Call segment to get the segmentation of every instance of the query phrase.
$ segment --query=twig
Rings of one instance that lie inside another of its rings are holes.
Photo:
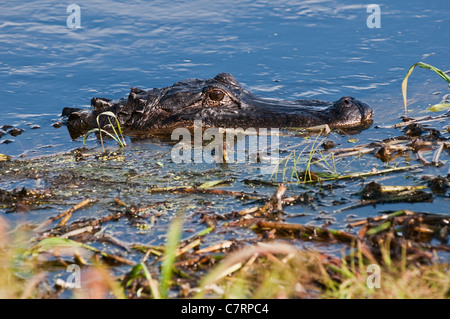
[[[432,162],[433,163],[436,165],[440,164],[439,163],[439,158],[444,147],[444,145],[442,142],[439,147],[436,151],[433,157]]]
[[[133,266],[137,265],[136,264],[136,263],[132,261],[122,257],[115,255],[102,251],[98,250],[97,252],[105,258],[107,258],[115,260],[116,262]]]
[[[114,202],[118,205],[120,206],[127,207],[128,205],[119,199],[118,198],[114,198]]]
[[[66,233],[58,237],[64,238],[68,238],[70,237],[79,235],[86,232],[90,232],[93,231],[94,227],[92,226],[88,226],[86,227],[80,228]]]
[[[343,242],[347,242],[356,241],[356,237],[348,233],[343,232],[343,231],[327,229],[299,224],[291,224],[279,222],[264,221],[260,221],[255,225],[259,228],[264,229],[274,229],[282,231],[293,232],[300,232],[312,237],[336,238]],[[304,234],[300,234],[301,236]]]
[[[177,257],[183,254],[193,248],[197,246],[201,243],[201,239],[199,238],[197,239],[196,239],[184,246],[175,250],[175,256]],[[157,262],[159,262],[164,260],[169,256],[162,256],[162,257],[156,260],[153,264]]]
[[[350,227],[355,227],[367,224],[371,221],[378,221],[387,219],[391,217],[395,217],[403,215],[411,215],[415,214],[414,212],[407,210],[401,210],[403,211],[399,211],[389,214],[383,214],[383,215],[358,221],[347,225]]]
[[[420,151],[416,151],[418,152],[416,153],[419,160],[423,162],[426,165],[430,165],[430,161],[429,163],[424,157],[423,158],[422,151],[418,150]]]
[[[66,225],[69,220],[72,216],[72,212],[69,213],[62,218],[60,222],[57,226],[58,227],[62,227]]]
[[[201,243],[201,239],[196,239],[185,246],[181,248],[178,248],[175,252],[175,256],[179,256],[183,254],[193,248],[197,246]]]
[[[102,234],[101,234],[98,239],[101,239],[109,242],[114,245],[124,249],[125,251],[129,252],[130,250],[129,245],[130,247],[130,245],[108,234],[104,234],[106,233]]]
[[[230,248],[233,243],[232,241],[226,240],[224,242],[200,249],[196,251],[196,254],[200,254],[207,253],[223,249]]]
[[[361,155],[369,153],[374,151],[376,149],[372,148],[359,148],[361,149],[357,149],[357,150],[345,153],[341,153],[336,155],[336,154],[334,155],[336,159],[337,158],[350,156],[357,155]]]
[[[448,117],[448,115],[446,114],[435,118],[425,117],[408,121],[406,122],[396,124],[392,126],[385,126],[382,128],[398,128],[404,126],[406,126],[413,123],[426,123],[435,121],[443,119]]]
[[[222,190],[220,189],[216,189],[200,188],[188,186],[186,187],[180,186],[171,187],[155,188],[147,190],[150,193],[162,192],[183,193],[210,194],[223,195],[227,195],[243,197],[250,199],[260,199],[261,197],[253,194],[249,194],[244,192]]]
[[[34,229],[34,232],[38,232],[42,230],[44,228],[49,225],[53,222],[57,220],[65,217],[68,216],[70,217],[73,212],[80,209],[85,207],[88,205],[97,201],[97,199],[86,199],[81,202],[75,205],[64,212],[57,215],[49,218],[48,220],[44,222]],[[66,223],[68,219],[69,218],[67,218]]]
[[[378,170],[370,172],[360,173],[354,173],[342,176],[333,177],[327,178],[321,178],[321,181],[325,181],[340,180],[356,178],[364,178],[364,177],[380,175],[393,172],[398,172],[406,170],[410,170],[420,168],[423,166],[421,165],[417,164],[415,165],[407,166],[390,168],[382,170]],[[296,182],[285,181],[285,183],[289,184],[293,184],[317,182],[314,180],[312,181],[294,181]]]
[[[368,200],[360,201],[355,204],[348,206],[342,208],[337,210],[334,210],[333,213],[340,213],[349,210],[366,206],[379,203],[379,201],[375,199],[371,199],[373,200]]]

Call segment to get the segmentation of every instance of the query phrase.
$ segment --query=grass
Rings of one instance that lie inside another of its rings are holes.
[[[126,146],[126,143],[122,133],[121,127],[118,119],[114,113],[107,111],[109,112],[104,112],[98,115],[96,119],[97,121],[98,128],[95,128],[87,132],[86,133],[83,138],[83,146],[85,146],[85,142],[89,135],[95,132],[98,132],[100,137],[100,138],[103,151],[104,153],[105,151],[103,140],[102,133],[104,133],[116,141],[119,146],[122,147]],[[111,125],[114,134],[112,134],[101,128],[100,123],[100,117],[102,116],[107,116],[108,118],[109,124]],[[117,130],[116,129],[111,121],[111,117],[115,119],[116,120]]]
[[[340,259],[327,259],[318,252],[304,251],[299,250],[292,246],[278,242],[269,244],[262,244],[249,247],[231,254],[218,266],[205,277],[200,285],[200,291],[196,297],[229,298],[311,298],[358,299],[445,299],[450,298],[450,270],[448,265],[414,266],[406,267],[404,262],[392,262],[388,257],[389,263],[380,265],[380,288],[371,287],[366,283],[371,274],[368,270],[371,263],[365,258],[360,250],[353,250],[351,254]]]
[[[173,272],[173,267],[176,257],[175,252],[178,246],[181,237],[182,229],[183,215],[179,214],[176,217],[169,227],[167,234],[167,240],[162,262],[161,277],[161,287],[160,294],[163,299],[168,297],[169,290],[171,283]]]
[[[231,299],[240,298],[270,298],[299,297],[306,292],[306,289],[313,290],[318,295],[320,290],[311,283],[320,277],[320,269],[319,254],[311,252],[301,252],[292,246],[284,243],[274,243],[264,244],[260,243],[237,251],[231,254],[219,265],[203,278],[196,298],[210,297]]]
[[[352,250],[348,257],[343,257],[339,266],[329,265],[328,269],[336,276],[321,296],[327,298],[350,299],[443,299],[450,298],[450,269],[448,264],[420,265],[407,265],[406,247],[403,247],[401,259],[396,261],[391,258],[390,247],[390,243],[388,240],[383,244],[381,244],[382,262],[378,266],[380,270],[379,287],[369,287],[368,282],[373,272],[368,270],[373,261],[367,262],[360,250]]]
[[[316,251],[301,250],[291,244],[281,241],[265,242],[249,245],[243,248],[224,253],[220,263],[212,266],[201,276],[190,277],[190,288],[197,293],[187,297],[207,298],[317,298],[410,299],[419,299],[426,298],[445,299],[450,298],[450,264],[419,265],[409,262],[410,258],[405,247],[400,255],[395,258],[391,256],[391,241],[387,239],[378,243],[382,254],[377,262],[359,244],[353,244],[343,252],[341,258],[324,255]],[[153,262],[149,268],[147,260],[152,249],[148,249],[143,259],[132,268],[127,278],[122,279],[111,276],[109,266],[99,262],[85,261],[80,249],[93,252],[97,255],[110,258],[101,251],[86,244],[56,237],[45,239],[29,248],[29,237],[17,235],[13,241],[4,221],[0,219],[0,298],[31,298],[58,297],[49,284],[45,263],[53,263],[59,260],[62,252],[72,254],[82,268],[83,274],[82,289],[75,289],[72,294],[76,298],[104,298],[108,297],[121,298],[169,298],[169,291],[178,291],[179,287],[178,279],[185,278],[181,269],[175,268],[176,262],[183,255],[179,251],[183,220],[183,216],[179,213],[169,226],[162,255],[157,260],[161,265],[159,273]],[[380,288],[370,288],[367,284],[369,266],[375,263],[381,268]],[[131,294],[125,295],[128,288],[138,282],[142,278],[148,283]],[[65,261],[71,264],[70,258]]]
[[[434,71],[436,73],[442,78],[450,85],[450,78],[446,73],[439,69],[435,67],[428,64],[422,62],[418,62],[411,66],[403,80],[402,85],[402,92],[404,104],[405,112],[405,116],[407,116],[407,86],[408,80],[413,71],[417,66]],[[440,111],[442,110],[450,107],[450,103],[440,103],[430,107],[429,110],[434,111]]]
[[[336,289],[326,291],[322,297],[328,298],[351,299],[364,299],[368,298],[375,299],[448,299],[450,296],[450,279],[448,266],[440,265],[434,266],[413,267],[403,270],[393,267],[381,271],[381,283],[380,288],[369,288],[366,283],[366,276],[360,276],[361,273],[356,273],[350,272],[351,276],[340,282]]]
[[[0,286],[0,299],[13,298],[20,298],[23,292],[25,286],[24,281],[20,278],[18,274],[16,276],[17,269],[17,265],[16,261],[19,255],[19,249],[12,246],[11,241],[7,233],[7,228],[5,220],[0,217],[0,282],[2,283]]]
[[[278,171],[280,170],[280,166],[283,165],[282,174],[282,179],[281,183],[299,183],[312,182],[323,177],[336,177],[338,176],[334,154],[332,152],[325,156],[319,148],[327,137],[326,135],[319,141],[318,141],[323,131],[321,130],[317,135],[315,139],[310,141],[306,141],[307,145],[303,148],[297,156],[295,150],[279,161],[274,170],[269,180],[276,182],[278,181]],[[322,173],[312,172],[311,169],[312,165],[320,165],[322,162],[325,166],[325,169],[330,172]],[[299,172],[298,167],[302,163],[306,164],[304,170],[301,175]],[[316,160],[314,158],[315,154],[319,154],[320,158]],[[291,172],[289,180],[287,176],[290,168]],[[288,165],[292,159],[292,167]],[[329,163],[329,159],[331,159],[331,163]],[[308,152],[307,156],[304,155]]]

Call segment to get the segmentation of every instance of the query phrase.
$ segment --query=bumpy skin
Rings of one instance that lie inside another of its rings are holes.
[[[97,116],[101,113],[107,111],[113,112],[118,118],[123,129],[151,132],[168,132],[177,127],[192,127],[194,120],[202,120],[204,127],[261,127],[270,128],[309,127],[323,124],[327,124],[331,127],[352,127],[364,125],[371,121],[372,111],[368,105],[351,97],[344,97],[333,103],[319,100],[297,100],[293,101],[269,99],[259,97],[254,95],[242,87],[231,74],[222,73],[210,80],[190,79],[178,82],[169,87],[159,89],[143,90],[133,87],[127,99],[122,99],[114,101],[102,98],[92,98],[91,103],[94,108],[90,112],[77,109],[66,108],[62,111],[64,116],[68,116],[67,125],[72,138],[77,138],[89,130],[97,127]],[[106,116],[100,116],[100,124],[103,128],[109,124]]]

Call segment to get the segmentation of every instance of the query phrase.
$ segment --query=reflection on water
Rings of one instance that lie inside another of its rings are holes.
[[[308,1],[257,1],[243,0],[231,3],[227,1],[136,1],[73,0],[81,9],[81,28],[74,30],[67,27],[67,4],[56,1],[35,1],[2,3],[0,13],[0,84],[1,104],[0,125],[11,124],[23,127],[30,121],[41,126],[41,130],[29,130],[10,144],[0,144],[0,153],[15,155],[33,151],[37,154],[55,152],[79,146],[79,141],[71,142],[64,127],[57,130],[50,126],[58,117],[62,107],[87,106],[92,96],[124,97],[132,86],[147,88],[166,86],[184,78],[195,77],[211,77],[220,72],[231,72],[245,86],[263,96],[279,98],[315,98],[333,100],[345,95],[352,95],[370,103],[375,110],[375,121],[390,121],[402,111],[400,87],[402,77],[409,66],[420,60],[445,68],[448,62],[449,8],[438,1],[423,4],[422,0],[380,3],[382,14],[381,29],[369,29],[366,25],[367,14],[365,1],[312,0]],[[445,84],[433,79],[433,85],[422,87],[429,74],[412,78],[410,97],[425,103],[438,102],[441,98],[430,93],[446,90]],[[54,145],[54,147],[36,151],[35,145]],[[415,82],[420,89],[413,90]],[[379,103],[388,99],[389,103]]]

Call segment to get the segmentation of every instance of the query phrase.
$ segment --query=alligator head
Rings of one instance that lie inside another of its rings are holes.
[[[98,127],[97,116],[103,112],[113,112],[117,117],[123,129],[156,132],[169,131],[177,127],[192,127],[194,120],[201,120],[205,127],[261,127],[272,128],[309,127],[323,124],[327,124],[331,127],[354,127],[363,125],[371,122],[372,110],[368,105],[351,97],[344,97],[335,102],[329,102],[317,100],[279,100],[263,98],[254,95],[242,87],[231,74],[222,73],[210,80],[190,79],[178,82],[169,87],[158,89],[144,90],[133,87],[127,99],[122,99],[114,101],[102,98],[93,98],[91,102],[93,109],[89,111],[83,111],[79,109],[65,108],[62,115],[68,116],[67,123],[68,129],[72,138],[77,138],[89,130]],[[99,118],[100,126],[105,127],[109,124],[107,117],[103,116]]]

